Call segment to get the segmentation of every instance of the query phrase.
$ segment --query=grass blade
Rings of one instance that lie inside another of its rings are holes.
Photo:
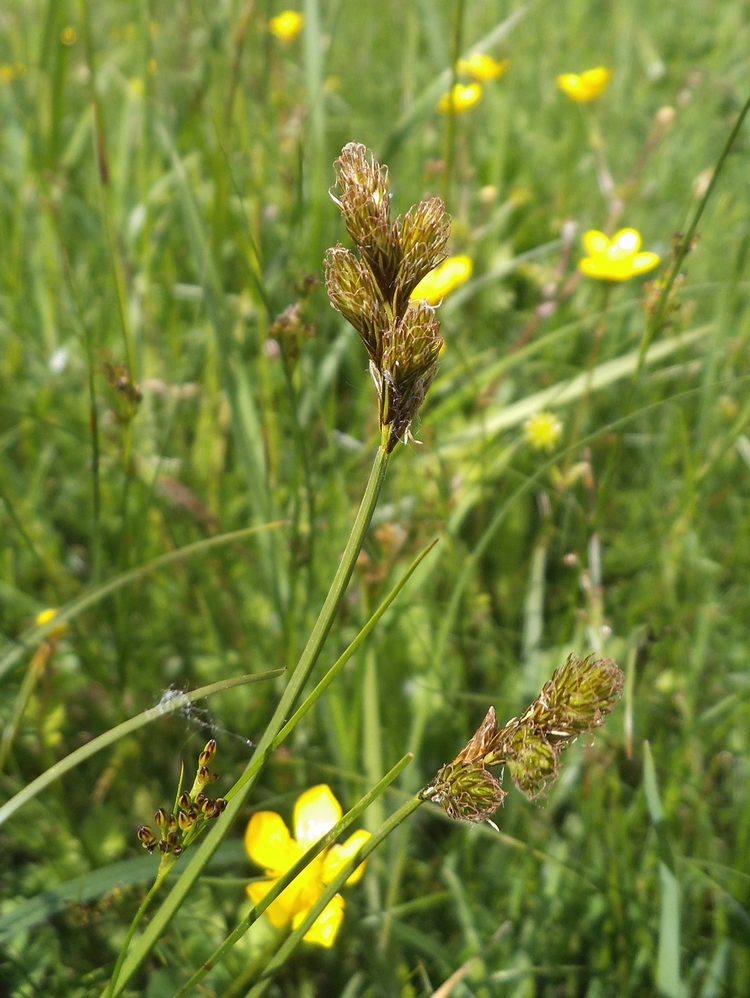
[[[267,672],[226,679],[207,685],[189,693],[180,692],[104,733],[81,747],[57,763],[26,786],[0,808],[0,825],[25,804],[52,783],[90,757],[156,719],[175,712],[196,701],[231,688],[274,678],[282,674],[284,670],[272,670]]]
[[[434,112],[436,103],[450,85],[453,72],[452,66],[444,70],[428,85],[399,119],[384,143],[383,150],[377,155],[380,162],[389,162],[400,148],[413,128]],[[461,58],[469,59],[474,53],[486,53],[507,36],[526,15],[528,6],[521,6],[466,51]]]
[[[679,886],[674,858],[664,827],[664,813],[659,795],[654,764],[649,743],[644,741],[644,791],[651,820],[656,834],[659,857],[659,871],[662,890],[656,986],[666,998],[686,998],[686,989],[680,975],[680,909]]]
[[[201,843],[173,889],[154,916],[123,966],[114,993],[119,994],[144,960],[176,913],[205,866],[226,835],[242,807],[270,753],[270,747],[283,727],[288,715],[317,661],[352,573],[375,507],[387,471],[388,457],[383,448],[379,446],[365,492],[347,544],[325,601],[300,659],[248,766],[235,787],[227,808]]]
[[[546,408],[558,407],[581,397],[587,392],[599,390],[625,378],[636,370],[639,359],[639,351],[634,351],[599,365],[590,373],[585,372],[566,382],[561,382],[509,405],[488,412],[481,420],[467,426],[465,430],[451,438],[440,448],[440,453],[446,455],[462,450],[467,444],[477,440],[484,440],[504,430],[520,424],[530,416]],[[714,326],[710,323],[683,334],[661,341],[648,349],[644,364],[655,363],[675,352],[705,337]]]

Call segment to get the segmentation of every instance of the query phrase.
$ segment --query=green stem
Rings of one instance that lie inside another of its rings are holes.
[[[633,384],[637,381],[650,341],[663,324],[669,302],[669,294],[687,254],[690,252],[697,227],[717,181],[750,108],[750,97],[748,97],[740,112],[736,122],[725,143],[712,174],[711,179],[701,200],[687,232],[680,242],[667,278],[663,287],[651,322],[647,325],[639,353],[639,362],[633,377]]]
[[[10,751],[22,718],[35,687],[41,677],[58,641],[54,640],[40,647],[32,658],[16,698],[10,718],[0,736],[0,772],[2,772],[5,762]]]
[[[114,994],[118,994],[142,963],[172,919],[239,814],[270,752],[272,743],[284,725],[319,656],[354,568],[384,480],[388,463],[386,427],[383,433],[361,504],[345,549],[327,596],[301,657],[249,764],[231,792],[232,797],[225,811],[197,849],[187,867],[137,943],[132,954],[122,969],[121,982]]]
[[[443,198],[444,203],[448,206],[451,192],[455,152],[455,140],[456,108],[454,107],[453,92],[457,82],[457,65],[461,52],[462,34],[465,0],[456,0],[454,13],[453,42],[451,57],[451,76],[449,88],[449,94],[448,111],[446,117],[446,125],[444,155]]]
[[[587,368],[585,387],[577,405],[571,430],[568,447],[568,452],[563,469],[563,481],[567,478],[574,455],[584,417],[590,401],[592,375],[598,361],[602,339],[606,330],[608,311],[613,285],[611,281],[606,281],[604,289],[604,293],[599,321],[593,335]]]
[[[132,921],[122,946],[105,994],[105,998],[112,998],[117,981],[124,961],[131,942],[138,926],[176,859],[171,857],[173,863],[165,864],[163,860],[153,884],[145,897]]]
[[[662,289],[650,322],[646,323],[641,342],[635,370],[632,377],[624,412],[627,418],[632,411],[635,392],[648,349],[654,337],[664,324],[667,314],[670,293],[684,261],[692,246],[697,227],[718,179],[750,108],[750,95],[744,104],[719,156],[710,181],[685,235],[680,242]],[[594,529],[597,530],[604,505],[604,500],[619,460],[622,443],[622,430],[612,448],[598,496],[594,519]]]

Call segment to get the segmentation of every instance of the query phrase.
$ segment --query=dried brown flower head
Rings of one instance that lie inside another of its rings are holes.
[[[412,302],[409,297],[419,281],[445,258],[445,248],[450,232],[450,219],[438,197],[417,204],[403,217],[391,222],[387,172],[361,144],[351,143],[345,146],[335,165],[338,183],[330,195],[341,211],[348,232],[359,253],[359,257],[339,244],[326,253],[326,286],[331,303],[357,330],[370,357],[370,370],[378,392],[381,429],[389,427],[386,446],[389,453],[401,437],[408,437],[410,426],[437,371],[437,360],[443,343],[433,308],[423,301]]]
[[[477,822],[489,819],[494,811],[503,801],[505,794],[498,780],[488,771],[488,767],[505,766],[515,786],[530,799],[538,797],[558,777],[560,753],[582,733],[599,727],[618,701],[622,691],[623,675],[612,659],[579,658],[572,654],[546,684],[539,696],[519,718],[513,718],[502,728],[498,728],[494,707],[490,708],[482,724],[466,746],[453,761],[442,768],[430,785],[421,791],[421,797],[438,803],[453,819]]]

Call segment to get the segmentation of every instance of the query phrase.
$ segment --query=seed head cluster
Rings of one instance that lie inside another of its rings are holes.
[[[362,144],[351,143],[345,146],[336,162],[337,184],[330,195],[341,211],[347,230],[359,255],[338,244],[326,253],[326,286],[331,303],[357,330],[370,357],[370,369],[379,397],[380,426],[389,428],[386,446],[388,453],[406,436],[437,370],[437,361],[443,343],[434,309],[424,301],[410,301],[410,295],[419,282],[446,257],[445,248],[450,232],[450,219],[440,198],[421,201],[395,222],[391,221],[387,171]]]
[[[169,857],[171,862],[177,859],[188,845],[200,834],[206,821],[217,818],[226,808],[227,802],[224,798],[213,799],[204,794],[205,787],[218,779],[218,773],[211,773],[208,767],[216,752],[217,742],[211,738],[200,754],[195,778],[191,791],[178,794],[174,812],[167,815],[163,807],[157,810],[154,817],[160,836],[156,836],[150,827],[144,826],[139,829],[138,838],[149,853],[160,852],[163,858]]]
[[[439,804],[452,819],[476,822],[487,820],[503,802],[505,792],[497,778],[489,771],[490,767],[505,766],[515,786],[530,799],[538,798],[558,776],[560,753],[581,734],[599,727],[620,698],[624,681],[621,671],[612,659],[582,659],[572,654],[544,686],[539,696],[519,718],[513,718],[502,728],[498,727],[494,707],[490,708],[480,727],[459,755],[440,770],[431,784],[422,790],[420,796]]]

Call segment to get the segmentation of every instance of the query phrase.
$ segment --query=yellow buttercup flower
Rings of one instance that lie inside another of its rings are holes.
[[[611,240],[603,233],[596,230],[590,230],[584,234],[583,240],[588,256],[580,260],[578,266],[579,270],[588,276],[602,280],[621,282],[651,270],[659,264],[661,258],[653,252],[639,252],[641,244],[641,235],[635,229],[622,229]]]
[[[598,98],[606,89],[612,76],[612,70],[601,66],[586,71],[581,74],[562,74],[557,77],[557,85],[561,91],[574,101],[582,103],[590,102]]]
[[[559,439],[562,433],[562,422],[551,412],[539,412],[525,422],[523,428],[525,440],[535,449],[551,451]]]
[[[509,59],[497,61],[488,55],[476,52],[467,59],[460,59],[457,64],[458,72],[468,76],[479,82],[489,82],[500,78],[506,71],[509,65]]]
[[[14,67],[9,64],[0,65],[0,83],[12,83],[16,78],[16,73]]]
[[[469,84],[465,86],[459,83],[454,86],[452,90],[441,97],[437,105],[439,113],[445,114],[451,111],[455,114],[462,113],[478,103],[482,95],[482,86],[478,83]]]
[[[431,305],[436,305],[451,292],[470,278],[473,270],[473,261],[468,255],[457,255],[449,257],[424,277],[413,290],[410,296],[412,300],[425,300]]]
[[[303,25],[303,16],[298,12],[287,10],[272,18],[269,23],[269,30],[271,34],[284,43],[288,43],[292,41],[297,37],[301,30]]]
[[[244,839],[245,849],[251,861],[263,868],[268,879],[249,883],[246,891],[255,905],[265,896],[277,880],[303,855],[306,850],[330,830],[341,818],[343,810],[328,786],[322,783],[305,791],[296,802],[293,815],[294,839],[290,834],[282,818],[274,812],[258,812],[249,820]],[[354,833],[342,845],[333,845],[322,851],[264,912],[276,928],[297,928],[323,892],[346,863],[370,837],[368,832],[361,830]],[[330,901],[305,935],[303,940],[328,948],[332,946],[343,918],[345,903],[338,893]],[[361,863],[345,883],[349,885],[361,880],[366,863]]]

